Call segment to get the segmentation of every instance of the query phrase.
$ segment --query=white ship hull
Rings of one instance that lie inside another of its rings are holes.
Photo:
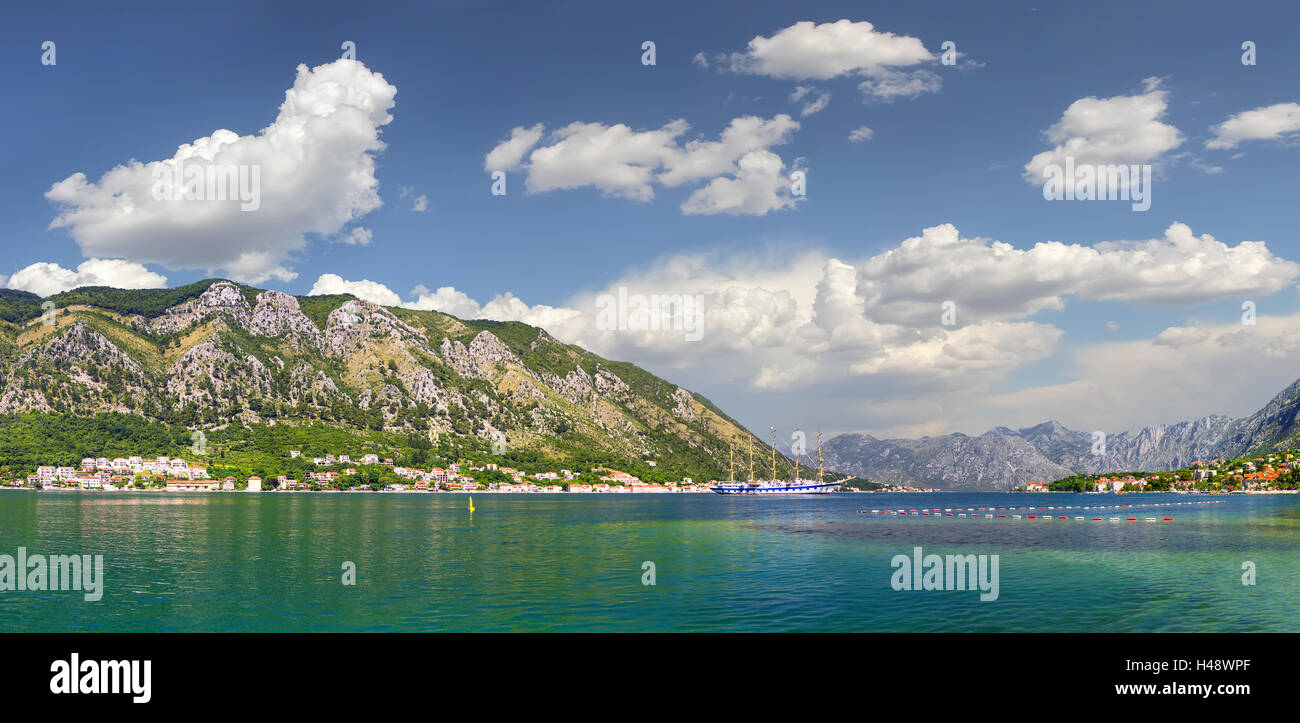
[[[780,495],[803,494],[824,494],[836,492],[840,483],[821,483],[802,480],[798,482],[764,483],[728,483],[720,484],[710,487],[711,491],[718,494],[731,495]]]

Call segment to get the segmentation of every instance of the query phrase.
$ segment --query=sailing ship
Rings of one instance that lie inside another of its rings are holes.
[[[729,452],[729,462],[730,482],[719,483],[710,487],[711,492],[727,495],[778,495],[801,494],[823,494],[837,491],[840,485],[838,482],[825,482],[821,445],[821,434],[819,429],[817,436],[818,462],[818,475],[816,480],[801,479],[799,475],[799,444],[795,447],[794,471],[793,480],[781,480],[777,478],[776,450],[775,445],[775,427],[771,427],[772,443],[771,477],[766,480],[755,480],[753,471],[752,440],[750,446],[749,479],[740,483],[735,480],[734,467],[734,447]]]

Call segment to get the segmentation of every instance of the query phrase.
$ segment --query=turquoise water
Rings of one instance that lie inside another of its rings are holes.
[[[0,591],[0,631],[1300,631],[1300,500],[1297,496],[868,494],[791,498],[739,498],[705,495],[479,495],[471,520],[464,495],[6,492],[0,493],[0,554],[104,554],[104,599],[88,603],[78,591]],[[999,598],[985,603],[972,591],[893,591],[892,558],[921,545],[927,554],[999,555]],[[1139,522],[1046,521],[863,515],[857,509],[1122,504],[1219,499],[1218,504],[1114,512],[1064,511],[1068,515],[1139,517]],[[1243,560],[1256,563],[1257,585],[1241,585]],[[356,585],[340,584],[345,560],[356,564]],[[656,585],[642,585],[644,561],[655,563]],[[1175,517],[1173,522],[1143,522],[1146,516]]]

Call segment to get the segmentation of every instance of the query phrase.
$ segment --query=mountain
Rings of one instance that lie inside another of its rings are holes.
[[[842,434],[828,441],[823,448],[828,466],[844,472],[888,482],[949,489],[1006,490],[1032,482],[1045,482],[1080,473],[1149,472],[1177,469],[1198,460],[1243,456],[1297,443],[1297,417],[1300,413],[1300,380],[1296,381],[1253,415],[1237,419],[1219,415],[1167,425],[1155,425],[1108,435],[1094,453],[1094,433],[1068,429],[1055,420],[1017,430],[999,426],[976,438],[958,433],[938,437],[881,440],[865,434]]]
[[[719,478],[725,473],[728,446],[768,448],[704,397],[623,362],[611,361],[553,338],[543,330],[520,323],[461,319],[437,312],[384,307],[347,295],[297,297],[220,280],[209,280],[174,289],[137,290],[85,287],[44,299],[24,292],[0,292],[0,415],[38,413],[83,417],[112,411],[198,431],[287,426],[350,430],[368,438],[411,439],[428,448],[501,452],[591,466],[601,464],[670,477]]]
[[[823,453],[827,467],[887,483],[950,489],[1008,489],[1021,481],[1055,480],[1072,474],[1069,469],[1050,460],[1026,440],[1016,435],[992,430],[978,437],[956,434],[912,440],[904,439],[880,440],[869,435],[855,434],[838,435],[824,444]]]
[[[647,477],[725,478],[729,448],[737,450],[737,463],[752,442],[756,459],[767,460],[770,448],[702,396],[626,363],[607,360],[523,323],[460,319],[443,313],[380,306],[348,295],[298,297],[221,280],[209,280],[173,289],[139,290],[85,287],[43,299],[30,293],[0,289],[0,449],[20,450],[45,433],[55,449],[89,430],[116,430],[118,448],[130,448],[130,437],[186,439],[190,430],[211,434],[230,449],[254,448],[268,459],[282,457],[290,444],[323,453],[373,443],[399,457],[415,446],[448,456],[495,453],[503,462],[545,460],[585,468],[605,463]],[[842,434],[824,443],[825,468],[881,481],[953,489],[1002,489],[1084,473],[1166,470],[1197,460],[1237,456],[1295,442],[1300,405],[1299,380],[1253,415],[1237,419],[1217,416],[1107,435],[1103,454],[1093,454],[1094,436],[1051,421],[1015,430],[1000,426],[976,437],[960,434],[914,439],[880,439],[864,434]],[[160,428],[110,422],[91,428],[7,424],[19,415],[83,418],[117,412]],[[780,474],[788,475],[791,459],[779,455]]]

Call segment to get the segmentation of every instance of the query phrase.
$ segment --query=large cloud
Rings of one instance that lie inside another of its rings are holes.
[[[543,143],[543,126],[519,127],[484,156],[485,170],[524,170],[526,191],[533,193],[594,186],[606,195],[646,201],[654,198],[656,186],[673,187],[706,179],[712,179],[681,206],[685,214],[719,213],[763,215],[770,211],[793,207],[798,199],[789,193],[790,179],[782,173],[785,163],[768,148],[787,142],[800,124],[787,115],[779,114],[770,119],[748,116],[733,119],[716,140],[694,139],[681,144],[678,139],[690,126],[679,118],[655,130],[634,130],[627,125],[575,122],[554,131]]]
[[[1272,105],[1238,113],[1213,128],[1216,135],[1205,143],[1207,149],[1231,149],[1248,140],[1289,138],[1300,132],[1300,104],[1292,102]]]
[[[558,339],[583,346],[609,358],[632,360],[694,388],[705,389],[726,408],[755,415],[777,403],[818,411],[829,428],[937,433],[1013,421],[1028,424],[1051,416],[1049,400],[1066,404],[1101,381],[1089,375],[1019,395],[1006,390],[1017,372],[1069,349],[1062,329],[1031,316],[1045,309],[1063,310],[1067,301],[1114,301],[1132,306],[1185,304],[1263,296],[1280,291],[1300,274],[1299,265],[1273,256],[1262,242],[1242,242],[1232,247],[1175,222],[1160,239],[1085,245],[1044,242],[1024,250],[992,240],[963,238],[951,224],[933,227],[870,258],[852,262],[804,248],[792,258],[786,249],[767,248],[734,255],[686,254],[667,258],[649,268],[627,274],[600,289],[576,294],[560,306],[530,305],[507,292],[484,304],[449,286],[432,292],[420,286],[405,307],[441,310],[459,317],[522,321],[548,329]],[[700,299],[703,323],[694,339],[681,326],[661,330],[601,325],[602,302],[621,294]],[[1198,327],[1170,330],[1142,343],[1142,355],[1166,360],[1163,350],[1183,352],[1214,338]],[[1300,354],[1300,344],[1279,333],[1259,354]],[[1161,409],[1160,400],[1141,392],[1136,378],[1122,389]],[[397,297],[389,289],[375,290],[367,282],[357,288],[374,299]],[[943,319],[945,300],[955,302],[956,319]]]
[[[859,88],[867,97],[885,101],[939,91],[941,78],[930,70],[914,67],[936,60],[918,38],[877,31],[870,22],[843,20],[818,24],[804,20],[781,30],[769,37],[758,36],[750,40],[745,51],[719,57],[721,67],[738,73],[757,74],[779,79],[806,80],[824,80],[846,76],[861,78]],[[820,110],[830,98],[827,93],[821,99],[805,109],[804,116]]]
[[[257,283],[273,278],[286,281],[297,276],[283,265],[292,253],[304,247],[310,235],[335,236],[352,222],[382,205],[374,172],[374,154],[383,149],[379,129],[390,122],[396,88],[358,61],[342,59],[312,69],[301,65],[274,122],[256,134],[242,136],[224,129],[179,147],[171,158],[143,163],[135,161],[111,169],[95,183],[80,171],[54,184],[45,196],[60,207],[51,227],[68,229],[86,255],[120,257],[170,268],[221,271],[238,280]],[[247,180],[260,179],[260,199],[255,205],[233,200],[177,200],[155,197],[156,172],[172,172],[179,166],[205,169],[244,168]]]
[[[1044,182],[1044,169],[1051,165],[1064,166],[1068,156],[1075,164],[1116,165],[1156,163],[1165,154],[1183,143],[1185,138],[1177,128],[1162,121],[1167,109],[1167,94],[1155,77],[1144,80],[1144,93],[1106,98],[1087,97],[1074,101],[1065,111],[1060,119],[1043,134],[1055,146],[1051,149],[1037,154],[1024,166],[1024,178],[1033,185]]]
[[[533,193],[593,186],[606,194],[644,201],[652,199],[654,195],[652,185],[657,170],[671,161],[677,154],[676,137],[687,130],[688,126],[684,120],[675,120],[658,130],[636,131],[623,124],[608,126],[601,123],[572,123],[555,131],[551,138],[551,144],[538,148],[531,153],[527,169],[526,188]],[[502,150],[501,145],[488,154],[489,158]]]
[[[739,72],[767,75],[778,78],[823,80],[842,75],[889,66],[910,66],[934,59],[919,39],[876,30],[871,22],[842,19],[831,23],[815,24],[810,21],[802,21],[776,32],[772,37],[757,36],[750,41],[745,52],[731,54],[732,69]]]
[[[90,259],[80,264],[75,271],[50,262],[33,263],[9,276],[6,283],[0,276],[0,283],[4,283],[9,288],[28,291],[41,296],[48,296],[83,286],[105,286],[128,289],[164,288],[167,284],[167,277],[147,270],[143,265],[118,259]]]
[[[1163,238],[1131,242],[1106,242],[1091,246],[1042,241],[1023,251],[1003,242],[965,238],[950,224],[933,227],[860,265],[860,278],[872,316],[884,321],[920,325],[938,323],[942,302],[953,301],[959,319],[1000,320],[1025,317],[1045,309],[1063,309],[1066,296],[1086,300],[1115,300],[1141,304],[1187,305],[1211,299],[1267,295],[1282,290],[1300,275],[1300,264],[1275,257],[1263,242],[1242,242],[1232,247],[1207,235],[1197,236],[1183,223],[1170,224]]]

